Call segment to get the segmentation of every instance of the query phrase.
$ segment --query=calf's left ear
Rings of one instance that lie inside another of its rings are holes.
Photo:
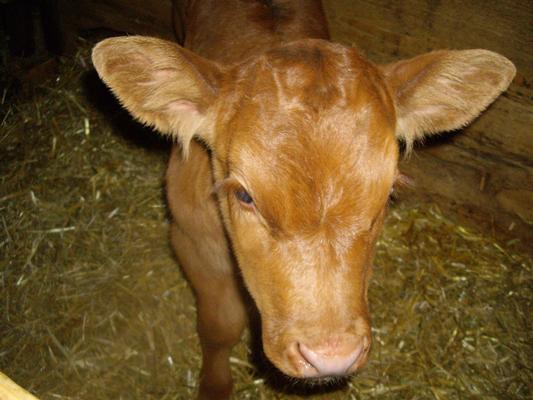
[[[155,38],[136,36],[105,39],[94,47],[92,54],[93,63],[100,77],[111,89],[128,111],[140,121],[154,127],[161,132],[177,137],[182,144],[185,154],[192,136],[197,136],[208,144],[212,142],[214,133],[210,127],[209,112],[216,99],[222,74],[221,67],[173,43]]]
[[[506,58],[496,53],[485,50],[469,50],[447,51],[443,50],[429,53],[380,67],[396,103],[397,121],[397,136],[406,142],[408,151],[412,146],[413,142],[425,135],[458,129],[468,124],[496,99],[509,85],[516,73],[514,65]]]

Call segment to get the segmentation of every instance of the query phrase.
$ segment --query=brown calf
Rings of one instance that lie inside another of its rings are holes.
[[[178,139],[170,158],[167,177],[168,203],[173,216],[172,245],[197,295],[199,332],[203,353],[200,399],[228,398],[231,388],[229,353],[245,326],[246,315],[236,274],[240,274],[261,315],[264,353],[283,372],[292,377],[313,378],[350,374],[365,365],[371,342],[367,297],[374,246],[382,224],[389,195],[398,176],[398,138],[410,149],[414,141],[428,134],[460,128],[472,120],[507,88],[516,71],[512,63],[502,56],[485,50],[438,51],[380,67],[363,58],[356,49],[329,42],[324,16],[319,1],[192,0],[185,11],[187,22],[185,48],[159,39],[135,36],[108,39],[95,46],[92,59],[99,74],[134,117]]]

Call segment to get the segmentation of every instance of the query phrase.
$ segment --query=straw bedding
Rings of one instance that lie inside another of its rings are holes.
[[[42,399],[188,399],[194,395],[198,381],[200,354],[195,328],[194,298],[172,255],[168,242],[168,217],[164,200],[163,176],[169,143],[134,122],[121,110],[93,73],[87,47],[74,57],[62,60],[58,77],[20,97],[9,83],[2,94],[0,147],[0,370]],[[488,234],[452,222],[453,215],[441,212],[436,204],[399,201],[392,205],[377,251],[375,273],[370,293],[374,341],[370,362],[349,384],[327,393],[308,397],[328,399],[528,399],[533,388],[531,314],[532,289],[531,258],[514,240],[496,241]],[[289,389],[281,392],[272,388],[251,364],[247,338],[234,351],[232,359],[236,399],[277,399],[300,398]]]

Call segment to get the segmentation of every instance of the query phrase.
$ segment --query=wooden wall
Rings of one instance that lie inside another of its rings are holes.
[[[52,47],[58,47],[62,53],[73,53],[78,45],[77,36],[84,36],[100,31],[134,34],[155,36],[173,41],[176,37],[173,24],[176,19],[174,15],[173,0],[42,0],[45,5],[44,9],[48,10],[45,25],[55,25],[51,30],[52,40],[59,42]]]
[[[402,170],[416,180],[416,195],[427,195],[446,205],[471,213],[481,221],[488,221],[506,230],[512,229],[519,235],[531,240],[533,219],[533,5],[531,0],[498,1],[494,0],[448,1],[428,0],[323,0],[333,40],[357,47],[372,60],[384,63],[441,48],[457,49],[484,48],[503,54],[515,63],[519,73],[508,91],[501,97],[477,120],[462,132],[447,135],[424,148],[418,148],[414,156],[401,163]]]

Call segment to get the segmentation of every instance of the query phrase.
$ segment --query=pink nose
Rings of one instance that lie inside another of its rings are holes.
[[[310,364],[313,368],[305,368],[303,372],[305,377],[317,377],[345,375],[351,372],[357,365],[359,360],[363,358],[368,348],[368,339],[364,338],[355,345],[347,349],[341,349],[336,346],[328,345],[316,347],[313,350],[302,343],[298,343],[298,348],[301,355],[306,362]]]

